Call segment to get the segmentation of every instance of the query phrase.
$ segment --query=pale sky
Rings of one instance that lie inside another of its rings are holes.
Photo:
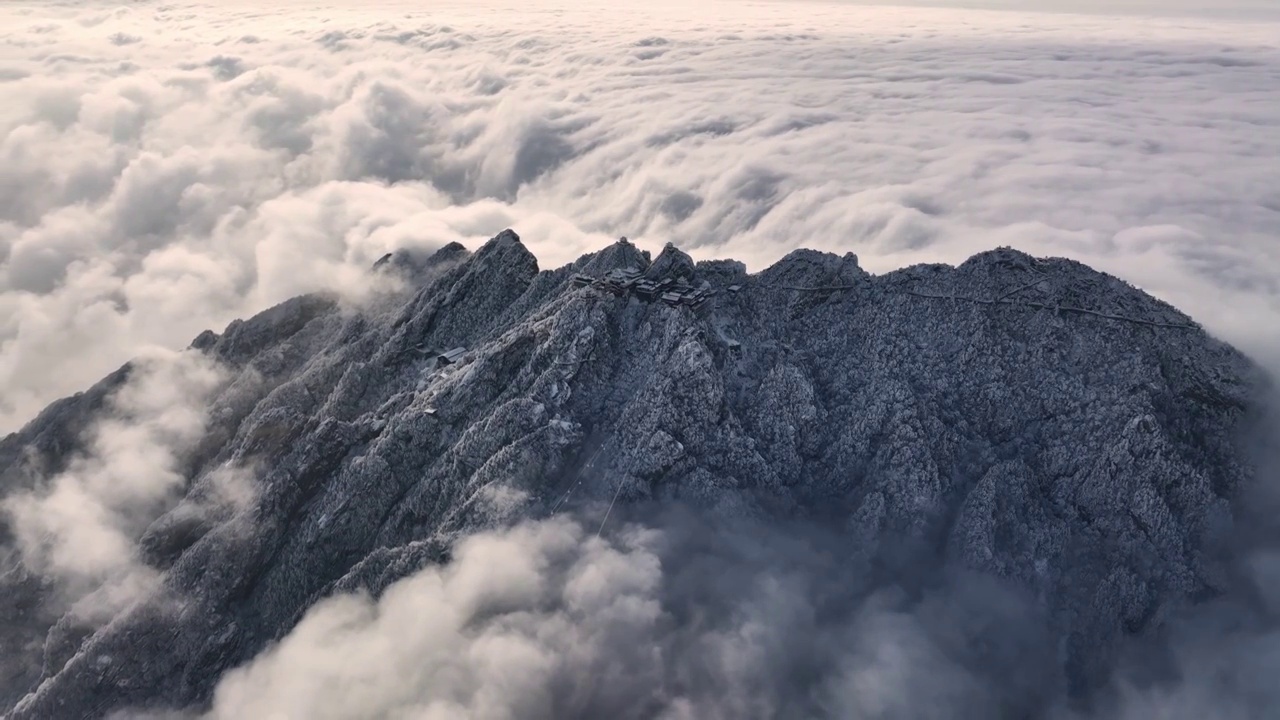
[[[1280,18],[1280,3],[1275,0],[1015,0],[899,0],[891,1],[859,0],[829,0],[833,2],[861,5],[886,5],[984,9],[1030,12],[1048,12],[1084,14],[1207,17],[1244,20]]]

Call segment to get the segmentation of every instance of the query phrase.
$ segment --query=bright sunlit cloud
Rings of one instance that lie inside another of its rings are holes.
[[[302,292],[325,288],[360,294],[368,265],[389,250],[461,241],[473,247],[507,226],[518,230],[546,267],[556,267],[623,234],[654,250],[670,239],[700,258],[734,256],[759,269],[797,247],[856,253],[872,272],[924,261],[953,262],[1003,243],[1040,255],[1066,255],[1122,277],[1189,312],[1221,336],[1262,358],[1280,356],[1280,24],[1165,14],[1160,18],[779,2],[622,8],[613,4],[449,5],[182,4],[30,3],[0,8],[0,428],[14,430],[52,400],[82,389],[150,345],[180,348],[198,334]],[[992,2],[1019,10],[1064,10],[1052,4]],[[1111,8],[1137,14],[1155,4],[1131,0]],[[1239,0],[1221,8],[1252,12],[1257,3]]]

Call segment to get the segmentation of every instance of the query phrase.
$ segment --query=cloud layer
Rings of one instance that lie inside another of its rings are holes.
[[[113,395],[107,408],[87,433],[85,453],[69,459],[67,469],[30,491],[12,494],[0,501],[0,507],[14,537],[15,548],[27,568],[57,582],[60,600],[84,621],[105,621],[134,601],[150,595],[159,585],[160,574],[140,559],[138,539],[152,522],[181,499],[188,486],[181,465],[184,455],[204,436],[207,402],[224,377],[221,371],[196,352],[159,354],[139,359],[128,381]],[[218,490],[243,491],[242,478],[228,468],[209,483]],[[220,505],[235,501],[233,497],[216,497],[211,501]]]
[[[1172,301],[1263,360],[1280,362],[1280,19],[1252,0],[1221,4],[1213,14],[1255,22],[1179,18],[1193,3],[1160,3],[1163,19],[776,2],[669,5],[565,4],[336,4],[50,3],[29,1],[0,6],[0,432],[14,429],[53,399],[82,389],[138,354],[154,358],[95,431],[89,452],[40,493],[6,503],[26,563],[62,582],[87,615],[106,616],[156,583],[133,540],[182,483],[176,460],[203,430],[203,398],[220,379],[216,369],[158,352],[303,291],[334,288],[357,300],[370,290],[366,267],[388,250],[461,241],[471,246],[512,225],[550,267],[624,234],[653,250],[670,238],[700,257],[736,256],[756,270],[798,246],[857,253],[873,272],[921,261],[955,261],[998,244],[1083,260]],[[222,682],[212,717],[667,717],[987,717],[1026,707],[1069,717],[1035,608],[1007,589],[970,579],[921,597],[871,588],[819,548],[790,536],[733,533],[700,540],[683,527],[631,528],[603,541],[563,517],[465,540],[452,563],[407,578],[378,599],[342,595],[319,604],[283,642]],[[1268,679],[1249,671],[1274,665],[1280,574],[1274,552],[1254,553],[1261,609],[1217,608],[1237,629],[1200,617],[1170,654],[1183,679],[1173,685],[1130,683],[1103,717],[1246,718],[1273,699]],[[1128,0],[1105,9],[1141,13],[1157,3]],[[975,4],[1024,10],[1030,2],[984,0]],[[227,503],[241,490],[229,474]]]
[[[1188,310],[1215,331],[1259,356],[1280,357],[1280,164],[1280,23],[1077,16],[785,2],[630,10],[586,4],[501,6],[315,5],[59,4],[30,2],[0,8],[0,307],[0,431],[14,429],[51,400],[83,388],[149,345],[179,348],[197,334],[306,290],[328,287],[363,293],[365,268],[387,250],[459,240],[472,246],[506,226],[515,226],[547,265],[557,265],[624,233],[653,249],[670,238],[701,257],[735,255],[757,269],[799,245],[858,254],[873,272],[921,261],[955,261],[998,244],[1076,258],[1126,278]]]
[[[1114,676],[1111,691],[1088,708],[1068,702],[1057,660],[1057,642],[1033,600],[991,578],[936,573],[924,585],[887,583],[861,572],[848,559],[848,538],[822,535],[809,529],[716,524],[672,514],[596,538],[594,525],[563,516],[472,536],[459,543],[451,561],[400,580],[378,598],[343,594],[321,601],[279,643],[222,679],[205,720],[258,718],[334,720],[353,717],[494,720],[609,717],[708,720],[806,717],[857,720],[958,720],[1002,717],[1044,720],[1241,720],[1265,716],[1280,701],[1271,679],[1278,647],[1277,554],[1267,550],[1255,554],[1255,581],[1270,603],[1232,596],[1172,623],[1168,638],[1140,646]]]
[[[664,522],[661,530],[629,526],[613,540],[598,539],[575,521],[561,517],[462,540],[451,564],[425,570],[392,586],[378,600],[346,594],[321,602],[280,644],[223,679],[208,718],[469,718],[475,720],[608,717],[695,720],[786,717],[892,718],[984,718],[1038,707],[1053,653],[1030,629],[1029,613],[995,586],[917,602],[893,591],[859,598],[862,584],[840,571],[822,547],[759,527],[694,531]],[[966,635],[980,631],[990,644],[979,649]],[[994,674],[1016,672],[1022,679],[996,684]]]

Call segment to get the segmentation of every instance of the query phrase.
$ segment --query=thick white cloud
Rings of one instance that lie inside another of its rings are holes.
[[[735,255],[756,269],[798,246],[856,252],[873,272],[921,261],[954,261],[999,244],[1075,258],[1113,272],[1184,308],[1224,337],[1261,356],[1280,357],[1280,28],[1255,1],[1233,0],[1216,14],[1255,18],[1250,22],[1180,17],[1192,4],[1166,5],[1163,18],[874,7],[863,3],[730,3],[619,8],[614,4],[527,5],[307,4],[6,3],[0,13],[0,289],[0,431],[14,429],[50,400],[83,388],[150,344],[179,348],[197,334],[306,290],[329,286],[364,292],[364,268],[389,249],[459,240],[472,246],[506,226],[516,227],[547,265],[557,265],[624,233],[651,249],[671,238],[701,257]],[[1064,10],[1071,6],[991,1],[990,6]],[[1154,3],[1128,0],[1108,9],[1142,13]]]
[[[12,494],[0,503],[0,510],[10,525],[20,557],[28,568],[58,582],[59,599],[85,621],[105,621],[137,599],[149,596],[159,585],[160,574],[141,560],[137,540],[157,516],[176,505],[186,491],[186,479],[180,468],[184,454],[204,436],[207,400],[223,380],[222,371],[198,353],[153,352],[138,360],[127,381],[113,394],[105,412],[87,433],[86,452],[69,459],[66,469],[34,490]],[[250,489],[242,475],[227,466],[210,478],[207,507],[201,508],[189,500],[189,512],[201,512],[227,505],[244,507]]]
[[[950,598],[915,602],[894,591],[860,598],[851,581],[837,600],[820,575],[823,552],[759,527],[748,533],[717,533],[714,557],[677,552],[680,531],[628,527],[606,540],[563,516],[468,537],[459,544],[452,561],[397,582],[376,600],[364,595],[338,595],[317,603],[282,641],[221,680],[206,720],[253,718],[295,719],[390,718],[497,720],[569,718],[647,718],[681,720],[799,717],[866,718],[984,718],[1038,703],[1024,687],[1053,683],[1040,674],[1053,651],[1036,647],[1021,607],[996,589],[975,586]],[[985,631],[991,646],[978,651],[960,647],[964,634],[997,620],[1004,624]],[[992,677],[1019,664],[1020,681],[991,684]]]
[[[846,540],[758,527],[681,527],[685,520],[622,526],[602,539],[576,521],[563,516],[469,536],[456,546],[451,560],[394,583],[378,597],[342,593],[318,602],[288,634],[245,665],[224,675],[202,720],[394,718],[492,720],[571,718],[640,718],[662,720],[729,720],[802,717],[859,720],[960,720],[1016,716],[1049,720],[1239,720],[1261,717],[1279,701],[1273,680],[1277,647],[1274,602],[1262,627],[1248,600],[1201,608],[1178,627],[1160,660],[1178,671],[1158,681],[1129,679],[1154,674],[1138,660],[1114,674],[1115,695],[1089,709],[1073,709],[1063,694],[1056,645],[1030,601],[994,580],[956,575],[926,589],[870,588],[866,578],[849,571]],[[1271,592],[1276,588],[1275,553],[1266,553],[1257,580]]]
[[[364,270],[386,250],[458,240],[472,246],[512,225],[550,267],[624,234],[653,250],[670,238],[701,257],[736,256],[757,269],[799,246],[857,253],[873,272],[921,261],[954,261],[999,244],[1079,259],[1128,279],[1187,310],[1226,338],[1269,360],[1280,360],[1280,15],[1264,0],[1205,3],[1146,0],[902,0],[913,8],[887,8],[856,0],[829,3],[535,4],[309,3],[53,3],[18,0],[0,6],[0,364],[0,432],[14,429],[51,400],[81,389],[151,346],[178,348],[197,334],[306,290],[335,287],[358,299],[369,290]],[[788,716],[791,686],[778,670],[817,673],[807,705],[840,717],[954,717],[957,706],[981,713],[1010,690],[1004,665],[996,683],[948,655],[947,637],[960,623],[942,610],[859,597],[833,625],[813,613],[823,567],[788,573],[808,556],[793,549],[761,565],[670,568],[662,534],[631,529],[606,542],[559,518],[465,540],[452,563],[406,578],[380,597],[338,596],[316,606],[290,635],[220,684],[213,717],[538,717],[640,714],[674,718]],[[120,397],[84,456],[39,493],[7,502],[26,562],[62,581],[88,614],[110,614],[158,580],[138,559],[137,534],[183,483],[176,460],[203,429],[203,400],[219,373],[189,360],[158,362]],[[1224,703],[1214,678],[1261,666],[1272,645],[1211,641],[1186,666],[1212,665],[1174,693],[1135,691],[1125,698],[1125,717],[1246,717],[1245,700]],[[1040,658],[1013,626],[1009,651],[1019,671]],[[218,502],[246,502],[230,473]],[[1055,14],[961,10],[958,5]]]
[[[883,0],[834,0],[838,2],[862,5],[885,5],[1025,11],[1100,15],[1178,17],[1188,18],[1203,17],[1243,20],[1280,20],[1280,8],[1271,0],[1221,0],[1211,3],[1204,0],[894,0],[890,3]]]

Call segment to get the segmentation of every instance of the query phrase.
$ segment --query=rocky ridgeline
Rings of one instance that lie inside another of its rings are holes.
[[[205,703],[221,672],[248,660],[294,625],[306,608],[335,590],[382,587],[448,555],[449,538],[479,528],[594,504],[679,500],[718,514],[797,517],[845,528],[849,559],[888,573],[929,561],[985,571],[1014,581],[1041,600],[1061,633],[1066,674],[1081,688],[1100,677],[1117,637],[1151,628],[1181,602],[1214,596],[1227,583],[1221,546],[1232,519],[1231,501],[1251,474],[1234,442],[1259,376],[1243,356],[1207,335],[1183,314],[1112,277],[1064,259],[1039,260],[1006,248],[977,255],[959,266],[925,265],[873,277],[853,257],[799,250],[754,276],[736,261],[695,262],[670,245],[656,259],[623,241],[557,270],[540,272],[534,257],[508,229],[473,253],[453,243],[426,259],[394,254],[376,270],[402,274],[413,290],[396,301],[357,311],[321,295],[298,297],[192,344],[231,370],[209,408],[210,432],[184,461],[193,498],[219,467],[252,468],[260,492],[250,509],[219,514],[184,512],[185,499],[154,520],[139,542],[179,604],[144,604],[97,626],[49,611],[50,585],[17,564],[0,579],[5,706],[29,694],[9,718],[90,717],[125,707]],[[0,445],[5,494],[59,472],[109,394],[129,377],[128,366],[86,392],[58,403]],[[631,268],[651,279],[678,276],[715,294],[697,310],[574,285],[573,277]],[[467,352],[444,363],[437,355],[454,347]]]

